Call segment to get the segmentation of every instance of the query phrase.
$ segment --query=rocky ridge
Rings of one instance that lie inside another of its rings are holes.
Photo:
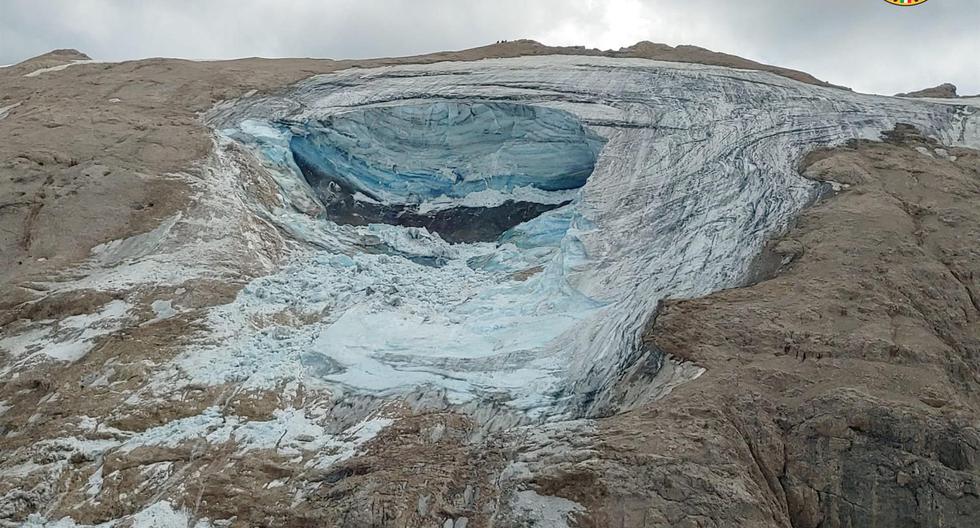
[[[950,83],[944,83],[933,87],[907,93],[902,93],[895,95],[899,97],[932,98],[957,98],[957,87]]]

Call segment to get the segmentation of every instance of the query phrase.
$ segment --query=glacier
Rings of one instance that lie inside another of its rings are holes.
[[[857,138],[873,139],[897,123],[909,123],[948,144],[978,144],[975,111],[966,107],[867,95],[805,84],[763,72],[644,60],[570,56],[549,56],[346,70],[310,78],[279,94],[257,94],[220,104],[204,117],[217,133],[220,149],[242,149],[277,182],[284,206],[268,208],[264,217],[296,242],[284,267],[249,283],[231,304],[214,308],[208,316],[213,339],[182,352],[160,385],[239,382],[246,388],[276,388],[288,384],[329,389],[339,398],[411,398],[471,409],[485,416],[513,415],[515,421],[594,416],[655,397],[702,372],[697,366],[678,363],[641,345],[639,336],[663,299],[699,296],[741,284],[766,240],[782,231],[825,188],[800,176],[796,164],[808,150]],[[453,238],[450,223],[480,225],[513,215],[478,236]],[[302,324],[254,325],[250,320],[283,312],[304,314]],[[616,385],[630,370],[649,373],[639,386],[623,390]],[[454,222],[430,222],[439,212]]]

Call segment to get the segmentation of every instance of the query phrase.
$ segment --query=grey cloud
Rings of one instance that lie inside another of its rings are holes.
[[[405,55],[476,46],[502,39],[535,38],[550,44],[581,44],[591,47],[621,47],[642,39],[673,44],[689,43],[811,73],[818,77],[863,91],[886,93],[915,89],[948,81],[959,85],[962,93],[980,93],[980,7],[975,0],[931,0],[921,7],[907,8],[893,7],[880,0],[502,0],[486,2],[459,0],[323,1],[221,0],[201,1],[184,0],[132,2],[121,0],[8,0],[0,5],[0,64],[11,63],[60,47],[75,47],[98,59],[114,60],[159,56],[205,59],[251,56],[312,56],[338,58]]]

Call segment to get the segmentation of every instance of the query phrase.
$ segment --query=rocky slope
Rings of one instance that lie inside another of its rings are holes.
[[[64,49],[0,71],[0,197],[0,287],[0,522],[6,525],[221,526],[972,526],[977,520],[977,211],[979,127],[974,107],[859,95],[824,85],[809,76],[695,48],[642,44],[612,53],[517,41],[461,52],[374,61],[260,60],[201,63],[161,59],[104,65]]]
[[[778,270],[773,278],[746,288],[726,291],[695,300],[668,302],[646,334],[648,343],[706,367],[706,375],[668,396],[670,412],[653,411],[639,419],[657,422],[657,429],[688,431],[699,421],[706,450],[737,453],[734,478],[754,494],[737,498],[771,525],[816,526],[972,526],[980,513],[977,413],[980,372],[980,324],[977,239],[980,234],[980,218],[974,205],[980,191],[980,161],[975,150],[947,149],[907,127],[900,127],[877,142],[857,141],[837,150],[815,152],[806,159],[804,175],[822,181],[834,181],[847,187],[806,210],[792,230],[772,243],[768,253]],[[682,459],[705,473],[715,471],[710,460],[699,460],[689,447]],[[720,508],[729,492],[713,482],[709,496]],[[684,496],[693,497],[704,491],[688,489],[690,475],[668,475],[680,481]],[[690,515],[705,513],[689,507]]]

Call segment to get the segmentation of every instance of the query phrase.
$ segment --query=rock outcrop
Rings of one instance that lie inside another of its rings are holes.
[[[533,40],[521,39],[510,41],[503,41],[492,45],[456,52],[445,52],[419,57],[426,58],[432,57],[442,60],[471,60],[483,58],[501,58],[540,55],[560,55],[601,56],[623,58],[640,58],[673,62],[694,63],[768,72],[799,81],[820,86],[843,88],[815,78],[804,72],[761,63],[733,55],[717,52],[696,46],[684,45],[673,47],[665,44],[642,41],[634,45],[615,50],[588,49],[582,46],[548,46]]]
[[[920,90],[907,93],[902,93],[895,95],[898,97],[923,98],[957,98],[957,88],[955,85],[948,83],[944,83],[937,86]]]
[[[92,61],[91,57],[75,49],[57,49],[39,56],[31,58],[6,68],[12,73],[28,74],[38,70],[43,70],[53,68],[61,67],[68,64],[84,61]]]

